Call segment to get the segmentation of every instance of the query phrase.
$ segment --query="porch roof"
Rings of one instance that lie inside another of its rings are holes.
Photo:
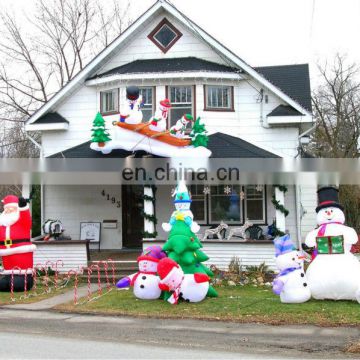
[[[209,138],[208,148],[212,151],[212,158],[279,158],[279,156],[254,145],[240,138],[218,132],[208,136]],[[120,149],[114,150],[109,154],[105,155],[100,152],[90,149],[90,141],[89,141],[50,156],[50,158],[126,158],[134,153]],[[135,157],[140,158],[148,154],[143,151],[136,151]]]

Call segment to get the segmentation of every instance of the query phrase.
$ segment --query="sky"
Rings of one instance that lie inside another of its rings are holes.
[[[349,61],[360,63],[360,48],[359,44],[360,24],[360,0],[222,0],[221,2],[213,0],[170,0],[174,5],[214,37],[229,48],[252,66],[259,66],[310,63],[312,83],[316,84],[318,80],[317,64],[331,63],[335,53],[347,54]],[[0,6],[12,7],[15,13],[22,11],[33,11],[35,0],[0,0]],[[134,20],[143,12],[154,3],[154,0],[130,0],[131,6],[131,15]],[[107,0],[97,0],[105,4]]]

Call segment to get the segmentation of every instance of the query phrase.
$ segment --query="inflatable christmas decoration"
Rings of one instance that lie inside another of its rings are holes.
[[[141,123],[143,119],[143,115],[141,109],[143,105],[142,97],[140,94],[140,89],[136,86],[131,86],[126,88],[127,107],[123,109],[122,108],[122,112],[120,116],[120,122],[130,124],[137,124]]]
[[[276,262],[276,264],[280,272],[273,281],[273,291],[276,295],[280,295],[281,303],[302,303],[308,301],[311,297],[310,291],[304,269],[304,260],[306,257],[302,252],[297,251],[291,239],[289,233],[285,235],[274,239]]]
[[[200,230],[200,226],[193,220],[193,214],[190,209],[191,204],[192,200],[185,183],[181,182],[176,188],[172,195],[174,198],[174,203],[176,210],[172,214],[169,223],[163,223],[162,226],[164,231],[169,232],[176,220],[182,220],[189,226],[192,231],[196,233]]]
[[[169,258],[163,258],[158,265],[158,273],[161,279],[159,286],[163,291],[170,292],[171,296],[166,300],[172,304],[177,304],[179,299],[183,299],[187,302],[200,302],[205,298],[209,290],[209,276],[203,273],[185,274],[181,267],[173,260]]]
[[[305,243],[307,246],[313,248],[316,256],[308,267],[307,274],[308,281],[312,296],[316,299],[351,300],[357,300],[360,304],[360,263],[354,255],[350,252],[352,245],[357,243],[358,239],[357,233],[351,228],[344,225],[345,219],[343,208],[339,203],[338,196],[338,189],[331,187],[323,187],[318,190],[317,223],[319,227],[311,232],[306,236]]]
[[[178,157],[207,158],[211,156],[211,152],[207,148],[208,139],[207,132],[204,125],[199,117],[194,123],[191,114],[186,114],[171,128],[167,130],[168,116],[171,105],[169,99],[164,99],[159,102],[159,106],[155,113],[148,122],[142,123],[142,100],[137,87],[131,86],[127,88],[127,97],[128,109],[123,110],[119,120],[114,122],[111,137],[106,128],[104,120],[99,112],[93,124],[93,133],[90,148],[96,151],[100,151],[104,154],[109,154],[115,149],[122,149],[128,151],[144,151],[154,155],[165,157]],[[191,132],[188,137],[185,132],[186,127],[189,123],[193,124]]]
[[[160,280],[157,274],[158,262],[167,255],[162,250],[160,246],[150,246],[144,250],[142,254],[137,259],[139,268],[138,272],[121,279],[116,283],[117,288],[126,288],[132,285],[134,294],[137,298],[145,300],[152,300],[160,298],[161,292],[159,285]]]
[[[193,216],[190,210],[191,198],[185,184],[181,183],[178,186],[175,192],[175,200],[174,202],[177,209],[173,214],[169,223],[163,224],[163,228],[171,230],[167,241],[162,248],[167,254],[169,258],[175,261],[181,268],[185,274],[192,274],[201,273],[211,277],[213,276],[213,272],[202,263],[210,259],[201,249],[203,247],[195,232],[199,230],[199,226],[193,220]],[[217,296],[217,293],[213,287],[209,285],[207,296]]]
[[[19,198],[13,195],[8,195],[2,201],[4,209],[0,217],[0,257],[1,255],[4,270],[0,275],[0,291],[6,292],[10,291],[13,283],[13,291],[24,291],[26,286],[27,290],[31,289],[33,285],[33,280],[32,276],[33,268],[33,252],[37,249],[35,245],[31,243],[31,233],[32,221],[28,203],[23,197]]]

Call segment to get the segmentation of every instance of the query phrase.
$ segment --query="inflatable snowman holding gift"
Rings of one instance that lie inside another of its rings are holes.
[[[176,210],[172,214],[169,223],[163,223],[162,227],[164,231],[169,232],[176,220],[181,220],[185,222],[190,228],[192,232],[196,233],[200,230],[200,226],[193,220],[193,214],[190,208],[192,200],[191,201],[191,196],[184,182],[180,182],[172,195],[174,196],[174,203]]]
[[[132,285],[134,294],[137,298],[145,300],[152,300],[160,298],[161,292],[159,285],[160,280],[157,271],[159,260],[167,256],[162,250],[160,246],[150,246],[144,250],[142,254],[137,259],[139,268],[138,272],[121,279],[116,283],[117,288],[126,288]]]
[[[273,282],[273,291],[276,295],[280,295],[281,303],[302,303],[308,301],[311,297],[310,291],[304,269],[304,260],[306,257],[302,252],[297,251],[291,239],[289,234],[283,235],[285,236],[275,238],[274,243],[275,247],[276,263],[277,266],[280,271]]]
[[[305,243],[308,247],[313,247],[316,254],[314,259],[309,266],[307,272],[308,281],[312,296],[316,299],[351,300],[357,300],[360,304],[360,263],[357,259],[350,251],[353,244],[357,243],[358,237],[354,229],[344,225],[345,219],[343,208],[339,203],[338,196],[338,190],[333,187],[323,187],[318,190],[318,206],[316,207],[318,228],[312,231],[306,236]]]
[[[172,304],[177,304],[179,299],[183,299],[187,302],[199,302],[205,299],[209,289],[209,282],[210,278],[205,274],[201,273],[189,274],[185,274],[179,265],[173,260],[169,258],[163,258],[158,265],[158,273],[161,279],[159,284],[160,290],[171,292],[171,295],[167,301]]]

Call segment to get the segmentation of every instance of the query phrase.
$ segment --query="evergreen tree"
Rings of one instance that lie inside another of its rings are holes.
[[[163,246],[163,250],[167,252],[168,257],[177,262],[181,267],[185,274],[203,273],[211,277],[213,276],[212,271],[201,262],[207,261],[209,258],[204,252],[200,250],[203,246],[197,236],[183,220],[176,220],[171,229],[169,237],[167,241]],[[208,292],[208,296],[212,297],[216,297],[217,293],[211,285]]]
[[[111,140],[110,136],[106,128],[105,127],[105,121],[101,114],[98,112],[93,122],[92,134],[92,138],[91,142],[103,143]]]
[[[191,144],[195,147],[202,146],[207,147],[208,141],[207,130],[206,132],[205,126],[201,121],[200,117],[198,117],[195,122],[193,126],[192,130],[190,134],[191,140]]]

